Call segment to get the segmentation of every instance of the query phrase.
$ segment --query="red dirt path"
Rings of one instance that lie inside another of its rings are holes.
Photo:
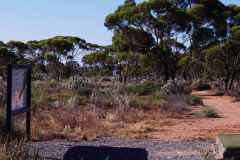
[[[173,139],[180,140],[203,139],[216,138],[217,135],[221,133],[233,133],[240,132],[240,102],[234,102],[232,97],[226,96],[211,96],[210,92],[194,92],[194,94],[203,97],[204,105],[209,106],[215,109],[222,118],[197,118],[175,119],[169,119],[166,123],[172,125],[164,125],[164,123],[160,124],[157,130],[151,133],[151,137],[158,139],[175,140]]]

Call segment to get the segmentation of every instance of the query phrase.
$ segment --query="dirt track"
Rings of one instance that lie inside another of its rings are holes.
[[[151,134],[152,138],[170,140],[179,140],[202,139],[206,139],[211,138],[215,139],[218,134],[232,132],[230,133],[240,132],[240,102],[234,102],[234,98],[227,96],[213,96],[208,92],[195,92],[194,94],[202,97],[205,105],[213,108],[217,111],[221,118],[196,118],[174,119],[169,119],[168,122],[171,126],[167,125],[159,126],[159,129],[155,132]]]

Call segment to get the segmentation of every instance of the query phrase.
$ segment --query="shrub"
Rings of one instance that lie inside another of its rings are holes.
[[[203,105],[203,102],[201,97],[193,95],[189,95],[191,96],[188,96],[186,102],[187,100],[187,104],[192,105]]]
[[[33,110],[40,104],[44,101],[45,101],[46,97],[47,94],[45,94],[42,87],[37,83],[33,83],[32,88],[32,98],[31,96],[32,106]]]
[[[88,86],[81,86],[83,87],[79,87],[77,90],[78,94],[82,96],[87,96],[88,97],[92,94],[93,88],[92,88]]]
[[[88,99],[87,98],[83,96],[76,95],[71,97],[70,97],[67,102],[67,106],[71,107],[75,107],[81,105],[86,105],[88,101]]]
[[[4,128],[5,120],[5,113],[4,112],[0,112],[0,130],[3,126]]]
[[[124,94],[120,94],[117,90],[113,88],[105,90],[101,90],[96,88],[96,89],[93,90],[92,94],[90,99],[91,103],[98,107],[112,107],[127,106],[128,103],[126,103],[124,97],[125,99]]]
[[[156,100],[160,100],[164,99],[164,97],[161,92],[162,91],[156,91],[153,95],[153,99]]]
[[[191,93],[191,89],[185,81],[181,80],[170,80],[161,88],[161,92],[162,96],[165,96],[166,97],[170,95],[183,94],[189,94]]]
[[[220,118],[220,116],[218,114],[213,108],[207,106],[203,108],[202,111],[202,115],[203,117],[212,118]]]
[[[220,96],[225,94],[225,85],[223,81],[219,80],[212,82],[212,88],[215,92],[215,94]]]
[[[192,89],[198,91],[210,90],[211,89],[211,85],[206,81],[202,80],[195,80],[197,81],[193,81],[191,87],[192,85]]]
[[[76,91],[72,90],[69,89],[61,85],[55,85],[55,87],[54,87],[48,84],[50,83],[45,81],[44,82],[36,81],[34,81],[32,87],[32,102],[33,110],[34,110],[38,107],[43,107],[54,106],[58,107],[59,106],[63,106],[67,103],[69,99],[75,95],[76,95]]]
[[[184,95],[169,95],[166,100],[166,101],[161,103],[160,107],[161,111],[167,114],[167,115],[174,116],[178,116],[182,114],[183,113],[188,110],[187,105],[184,100]]]
[[[236,98],[235,100],[238,101],[240,100],[240,82],[235,82],[237,83],[234,83],[233,87],[229,92],[230,95]]]
[[[93,88],[94,86],[89,83],[86,79],[81,78],[73,79],[72,78],[68,80],[66,85],[68,85],[66,86],[70,89],[78,90],[83,87],[88,87]]]
[[[57,88],[58,87],[60,83],[53,79],[49,81],[47,81],[50,88]]]
[[[135,94],[140,96],[149,95],[150,95],[157,91],[161,89],[161,85],[155,83],[150,81],[146,81],[141,84],[132,84],[128,86],[127,86],[126,90],[128,94],[129,93]]]
[[[94,85],[91,84],[86,81],[86,80],[78,78],[79,79],[70,79],[67,83],[67,87],[70,89],[75,90],[77,91],[79,95],[84,96],[89,96],[91,95],[94,88]]]
[[[0,80],[0,105],[3,104],[5,104],[7,95],[6,92],[6,83],[2,80]]]
[[[146,107],[147,103],[146,105],[146,102],[140,99],[134,98],[135,99],[131,99],[129,102],[129,106],[131,107],[138,108],[142,108]]]

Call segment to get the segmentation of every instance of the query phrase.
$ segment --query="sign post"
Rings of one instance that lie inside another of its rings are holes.
[[[8,70],[7,77],[8,75],[7,82],[7,110],[6,125],[7,131],[10,135],[12,132],[12,120],[13,116],[18,115],[16,114],[26,113],[26,131],[27,137],[30,141],[31,135],[31,65],[10,65],[8,66]]]

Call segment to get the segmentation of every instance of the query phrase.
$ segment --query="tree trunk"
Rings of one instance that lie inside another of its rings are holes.
[[[229,90],[231,90],[233,86],[233,83],[236,77],[237,73],[238,72],[234,72],[231,77],[229,88]]]
[[[167,63],[164,67],[164,74],[165,78],[164,76],[164,81],[167,82],[169,80],[170,76],[168,68],[168,67]]]
[[[225,83],[225,91],[228,91],[229,87],[230,73],[228,72],[226,76],[224,81]]]

